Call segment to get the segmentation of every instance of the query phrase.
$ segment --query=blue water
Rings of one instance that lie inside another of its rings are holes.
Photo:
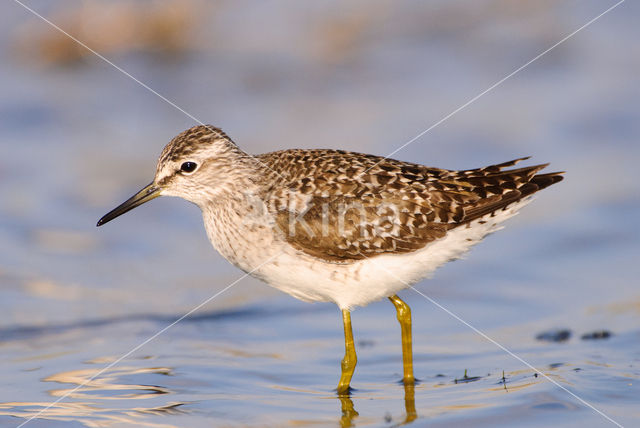
[[[158,199],[97,230],[96,219],[152,180],[156,157],[169,139],[195,121],[96,57],[79,49],[15,2],[0,5],[0,325],[0,426],[16,426],[34,416],[25,427],[112,426],[396,426],[405,422],[418,426],[615,426],[609,420],[567,392],[562,386],[623,426],[637,426],[640,415],[640,325],[639,250],[640,187],[637,165],[640,160],[640,101],[637,4],[626,2],[397,153],[395,158],[451,169],[471,168],[528,155],[567,173],[565,181],[544,191],[504,229],[476,247],[466,259],[449,264],[415,287],[442,307],[409,289],[400,296],[412,306],[416,384],[414,391],[401,386],[400,334],[392,305],[385,301],[355,311],[352,317],[359,359],[350,400],[337,398],[334,391],[344,350],[340,313],[334,305],[302,303],[247,277],[162,334],[154,335],[243,275],[210,248],[196,207],[174,199]],[[287,2],[154,3],[150,2],[29,2],[33,7],[200,120],[222,127],[243,149],[255,153],[294,147],[330,147],[387,155],[615,3],[594,1],[510,2],[479,1],[307,3]],[[567,329],[571,337],[561,342],[536,340],[537,335]],[[560,385],[556,385],[469,327],[473,326]],[[581,335],[606,330],[611,337],[585,341]],[[181,41],[175,51],[164,51],[169,35]],[[136,25],[117,26],[134,16]],[[163,16],[177,27],[161,26]]]

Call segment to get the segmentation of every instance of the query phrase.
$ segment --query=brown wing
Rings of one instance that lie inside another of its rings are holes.
[[[294,150],[261,155],[262,160],[285,177],[288,191],[275,191],[269,194],[270,205],[276,220],[276,227],[294,248],[316,257],[337,262],[349,262],[391,252],[400,253],[412,252],[445,235],[449,230],[502,208],[562,179],[559,173],[535,175],[544,165],[505,170],[523,158],[479,169],[460,171],[449,171],[362,154],[325,150]]]
[[[284,233],[288,242],[296,248],[317,257],[334,261],[352,261],[389,252],[411,252],[423,247],[427,243],[444,236],[447,229],[442,223],[427,220],[435,218],[433,211],[427,207],[400,200],[393,201],[368,194],[358,198],[339,196],[330,198],[314,197],[309,202],[309,209],[300,215],[286,210],[277,211],[276,221],[280,231]]]

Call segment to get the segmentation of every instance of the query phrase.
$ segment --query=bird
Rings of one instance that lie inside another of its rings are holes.
[[[153,181],[100,219],[96,226],[101,226],[136,207],[159,196],[179,197],[197,205],[201,210],[207,235],[214,248],[226,259],[241,270],[298,299],[310,302],[332,302],[340,308],[344,327],[345,349],[337,389],[338,396],[349,396],[357,359],[351,324],[351,310],[385,298],[395,306],[402,339],[403,383],[414,385],[411,309],[396,293],[431,275],[442,264],[459,258],[487,235],[501,228],[503,223],[530,201],[534,193],[562,180],[564,172],[538,173],[549,164],[514,167],[527,157],[475,169],[449,170],[372,155],[333,149],[288,149],[255,155],[244,152],[220,129],[211,125],[197,125],[177,135],[164,147],[158,160]]]

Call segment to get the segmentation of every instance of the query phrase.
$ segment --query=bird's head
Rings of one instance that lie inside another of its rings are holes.
[[[126,201],[105,215],[98,221],[97,226],[104,224],[140,205],[159,196],[177,196],[201,206],[214,199],[223,192],[227,191],[237,182],[240,166],[250,157],[240,150],[224,132],[210,125],[202,125],[190,128],[172,139],[163,150],[158,160],[154,180]]]

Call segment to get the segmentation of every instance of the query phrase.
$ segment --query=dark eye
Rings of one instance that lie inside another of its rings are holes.
[[[197,164],[194,162],[187,161],[189,162],[184,162],[181,166],[181,171],[186,173],[190,173],[194,171],[197,167]]]

